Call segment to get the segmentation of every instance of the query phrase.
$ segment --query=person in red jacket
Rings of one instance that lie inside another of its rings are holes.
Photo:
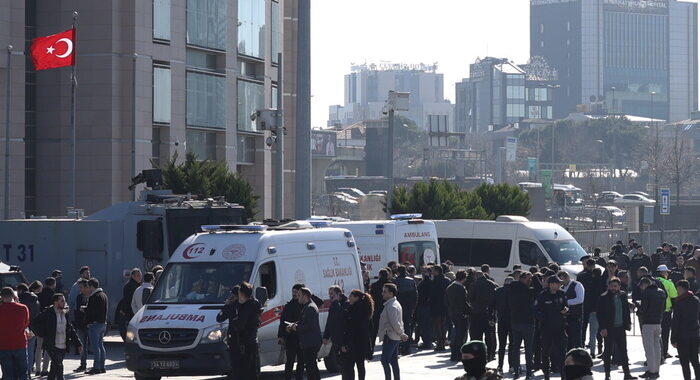
[[[25,332],[29,324],[29,312],[26,306],[18,302],[18,299],[13,289],[9,287],[4,287],[0,292],[1,301],[0,306],[0,343],[0,365],[3,374],[13,374],[14,378],[21,380],[27,380],[27,340]]]

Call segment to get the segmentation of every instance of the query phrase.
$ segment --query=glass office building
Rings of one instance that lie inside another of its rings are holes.
[[[577,110],[579,104],[603,103],[608,112],[650,117],[675,121],[689,118],[690,112],[698,108],[697,37],[697,4],[673,0],[630,1],[626,0],[531,0],[531,55],[545,57],[552,66],[558,70],[561,84],[556,101],[557,118]]]

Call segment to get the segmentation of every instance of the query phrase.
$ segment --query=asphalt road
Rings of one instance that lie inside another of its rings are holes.
[[[424,380],[426,376],[436,376],[433,380],[444,379],[453,379],[463,373],[460,362],[459,366],[449,361],[449,352],[437,353],[430,351],[419,351],[411,355],[402,357],[399,361],[402,379],[406,380],[417,379]],[[133,374],[125,368],[123,358],[123,347],[114,336],[109,338],[107,345],[107,358],[106,365],[107,373],[93,376],[71,373],[79,364],[78,356],[68,354],[65,364],[66,379],[116,379],[133,378]],[[637,376],[645,371],[643,364],[645,360],[641,337],[642,336],[628,336],[628,351],[632,373]],[[661,377],[667,379],[682,379],[682,373],[675,349],[671,348],[670,352],[674,357],[668,360],[661,368]],[[383,371],[379,358],[382,347],[378,345],[374,360],[367,364],[367,380],[383,379]],[[284,379],[282,366],[275,367],[264,367],[262,379],[269,380]],[[602,363],[601,359],[595,359],[594,376],[595,380],[603,380],[604,376]],[[612,380],[623,378],[622,369],[613,369]],[[339,374],[331,375],[322,370],[322,379],[341,379]],[[224,379],[224,377],[195,377],[191,379]],[[543,379],[542,373],[538,372],[535,379]],[[324,369],[323,364],[319,362],[319,368]],[[493,362],[489,365],[495,367],[497,363]],[[91,357],[87,365],[91,365]]]

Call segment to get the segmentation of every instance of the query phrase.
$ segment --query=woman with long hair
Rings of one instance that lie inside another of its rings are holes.
[[[350,306],[346,313],[347,322],[345,328],[341,350],[343,357],[342,380],[354,380],[355,376],[354,369],[357,365],[358,380],[365,380],[365,369],[364,360],[369,360],[372,356],[370,341],[370,322],[374,313],[374,303],[371,295],[360,290],[355,289],[350,292],[349,299]]]

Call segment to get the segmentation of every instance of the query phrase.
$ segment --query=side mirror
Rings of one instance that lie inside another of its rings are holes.
[[[255,298],[260,302],[261,306],[264,306],[267,302],[269,298],[268,292],[267,288],[263,287],[257,287],[255,290]]]

